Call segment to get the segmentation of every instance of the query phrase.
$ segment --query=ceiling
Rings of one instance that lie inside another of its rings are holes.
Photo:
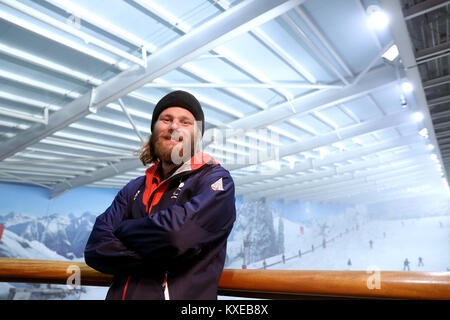
[[[449,101],[449,36],[448,1],[282,0],[215,1],[135,0],[64,1],[60,0],[0,0],[0,181],[36,185],[50,190],[52,199],[75,187],[120,188],[131,179],[144,173],[145,169],[136,157],[136,151],[150,132],[151,115],[155,104],[165,94],[178,88],[192,92],[202,104],[206,118],[205,150],[230,171],[236,183],[236,194],[246,199],[317,201],[331,203],[370,203],[429,195],[448,196],[447,171],[450,167],[450,111],[446,111]],[[377,30],[369,25],[369,14],[378,8],[387,12],[389,26]],[[385,55],[395,44],[400,54],[391,61]],[[408,82],[413,91],[404,91],[403,82]]]

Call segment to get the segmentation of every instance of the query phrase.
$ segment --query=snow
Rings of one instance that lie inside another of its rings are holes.
[[[46,216],[32,216],[14,212],[5,215],[0,215],[0,223],[4,224],[8,230],[22,237],[29,241],[36,240],[43,244],[47,247],[68,258],[79,257],[83,257],[84,248],[93,226],[96,216],[86,211],[82,216],[78,217],[71,214],[54,214]]]
[[[0,244],[0,257],[5,257],[27,259],[58,260],[68,260],[68,259],[47,248],[44,244],[35,240],[30,241],[25,239],[6,229],[5,228]],[[79,299],[84,300],[104,300],[108,289],[104,287],[97,287],[85,286],[81,292],[74,290],[72,294],[66,285],[52,285],[52,288],[61,288],[68,292],[64,299],[71,300]],[[0,283],[0,299],[7,299],[11,288],[17,287],[17,284],[4,283]],[[72,260],[75,261],[84,261],[83,257]],[[41,287],[45,287],[47,285],[41,285]]]
[[[381,271],[403,271],[403,261],[408,257],[411,271],[430,271],[443,272],[450,268],[450,216],[440,216],[427,218],[396,220],[375,220],[359,225],[359,230],[353,229],[332,241],[327,243],[324,249],[320,237],[308,236],[307,230],[302,237],[299,231],[291,232],[300,226],[288,221],[284,221],[285,227],[292,231],[285,230],[285,254],[286,262],[282,264],[280,255],[265,259],[268,265],[275,263],[267,269],[296,270],[372,270],[376,268]],[[263,268],[263,260],[247,265],[248,269]],[[310,249],[310,243],[315,243],[315,250],[298,257],[298,251],[299,247],[303,252]],[[418,261],[419,256],[423,258],[424,266],[418,267]],[[229,267],[240,268],[239,261]],[[373,240],[373,247],[370,248],[369,240]],[[352,266],[346,265],[350,258]]]
[[[95,287],[91,286],[93,287],[84,287],[86,291],[86,292],[81,293],[80,298],[80,300],[105,300],[105,299],[108,289],[107,287]]]
[[[25,239],[6,229],[5,229],[1,240],[0,247],[0,256],[5,257],[16,258],[33,259],[56,260],[66,260],[68,259],[49,249],[43,244],[35,240],[30,241]]]

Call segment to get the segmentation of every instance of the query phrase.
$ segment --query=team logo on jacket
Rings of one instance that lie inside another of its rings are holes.
[[[224,190],[223,187],[222,178],[220,178],[220,179],[216,181],[216,182],[211,185],[212,190],[219,191],[219,190],[223,191]]]
[[[177,199],[178,196],[180,192],[182,187],[184,186],[184,182],[180,182],[180,183],[178,187],[174,192],[171,197],[171,198],[176,199]]]

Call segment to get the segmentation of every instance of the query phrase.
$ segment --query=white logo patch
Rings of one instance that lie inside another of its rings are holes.
[[[182,187],[184,186],[184,182],[180,182],[180,183],[178,187],[174,192],[171,197],[172,198],[177,199],[178,196]]]
[[[220,178],[220,179],[216,181],[216,182],[211,185],[211,188],[216,191],[222,190],[221,191],[225,190],[223,188],[222,178]]]

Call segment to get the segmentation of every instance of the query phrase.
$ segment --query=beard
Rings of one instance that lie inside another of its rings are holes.
[[[193,157],[195,149],[195,145],[193,137],[185,138],[187,136],[182,134],[170,133],[165,134],[155,134],[151,136],[150,141],[150,149],[154,151],[155,156],[161,161],[171,164],[180,164],[187,161]],[[181,141],[179,142],[173,142],[175,141]]]

